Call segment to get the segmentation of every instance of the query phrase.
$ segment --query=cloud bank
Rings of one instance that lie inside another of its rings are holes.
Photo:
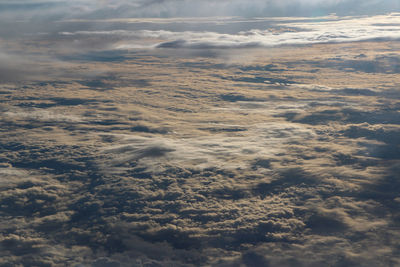
[[[398,18],[398,13],[389,15],[369,17],[322,18],[322,21],[292,21],[288,22],[277,20],[269,21],[268,19],[262,20],[258,20],[266,25],[266,29],[253,29],[245,31],[241,31],[233,34],[227,33],[200,31],[188,31],[148,30],[132,31],[124,30],[61,32],[60,35],[84,39],[91,37],[107,39],[113,38],[118,41],[113,45],[114,49],[166,48],[188,48],[201,49],[224,48],[241,48],[270,47],[286,45],[306,45],[322,43],[330,43],[353,42],[373,40],[396,40],[400,39],[400,24],[397,24]],[[220,19],[221,23],[231,23],[236,22],[229,19]],[[204,20],[198,23],[203,23],[206,29],[208,20]],[[169,24],[175,21],[170,19]],[[183,22],[191,22],[190,19]],[[146,40],[145,44],[142,40]],[[157,40],[165,40],[160,42]]]
[[[344,12],[369,13],[373,6],[380,5],[374,12],[395,11],[395,1],[239,1],[111,1],[34,1],[20,0],[0,3],[0,89],[0,266],[148,267],[153,266],[399,266],[400,205],[400,93],[399,88],[400,52],[398,13],[369,16],[342,16],[265,18],[269,14],[321,14],[340,8],[358,7]],[[204,15],[207,7],[213,17],[186,17]],[[243,17],[221,17],[238,13]],[[262,18],[251,17],[262,13]]]
[[[399,99],[396,68],[379,68],[398,59],[396,41],[336,44],[257,50],[255,60],[228,64],[219,57],[178,57],[173,53],[157,53],[157,49],[95,53],[76,64],[80,69],[69,77],[48,75],[45,81],[28,80],[8,81],[0,86],[0,176],[5,178],[0,184],[0,264],[36,266],[269,266],[318,266],[326,264],[334,266],[397,266],[400,261],[397,251],[399,236]],[[100,68],[109,68],[97,78],[81,75]],[[375,63],[377,67],[364,68],[365,61]]]

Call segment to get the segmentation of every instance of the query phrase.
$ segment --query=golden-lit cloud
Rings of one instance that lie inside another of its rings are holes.
[[[341,16],[273,18],[213,17],[201,18],[173,17],[169,10],[175,6],[193,7],[193,1],[58,1],[19,1],[0,5],[7,10],[7,18],[27,15],[26,20],[17,22],[11,31],[1,27],[0,73],[0,265],[9,266],[365,266],[397,266],[400,262],[398,253],[399,227],[400,150],[399,81],[400,65],[397,14],[366,16]],[[138,8],[138,13],[158,7],[163,9],[170,18],[124,18],[108,13],[101,17],[103,7],[117,13],[126,6]],[[289,3],[302,3],[306,6],[318,6],[320,1],[283,1],[283,7]],[[341,5],[349,1],[328,1],[327,5]],[[220,1],[214,7],[228,5],[229,1]],[[233,1],[238,7],[245,2]],[[256,6],[262,2],[249,1]]]

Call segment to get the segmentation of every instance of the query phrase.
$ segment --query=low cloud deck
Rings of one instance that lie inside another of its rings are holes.
[[[360,42],[230,50],[209,49],[205,51],[182,49],[119,50],[115,52],[88,52],[85,58],[57,46],[56,59],[26,63],[18,76],[0,76],[0,130],[0,265],[7,266],[338,266],[395,266],[400,264],[400,195],[400,138],[399,43],[395,41]],[[42,46],[50,55],[55,46]],[[18,43],[15,48],[30,44]]]

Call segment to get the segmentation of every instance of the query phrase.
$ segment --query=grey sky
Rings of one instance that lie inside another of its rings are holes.
[[[334,13],[341,15],[354,15],[377,14],[400,11],[400,1],[392,0],[286,0],[281,1],[271,0],[252,0],[248,1],[242,0],[204,0],[200,1],[188,0],[153,0],[149,1],[139,0],[99,0],[95,1],[87,0],[60,1],[56,0],[41,1],[31,0],[25,0],[23,1],[2,1],[0,4],[0,13],[2,13],[2,17],[27,18],[60,17],[73,18],[104,18],[127,17],[174,17],[197,16],[245,16],[249,17],[258,16],[319,16]]]

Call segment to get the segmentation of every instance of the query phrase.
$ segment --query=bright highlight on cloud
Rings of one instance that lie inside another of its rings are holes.
[[[242,31],[233,34],[217,32],[197,31],[181,31],[177,32],[165,30],[148,30],[132,31],[124,30],[61,32],[60,35],[71,36],[76,36],[76,38],[88,38],[92,36],[107,38],[113,37],[120,40],[113,47],[117,49],[154,48],[191,48],[198,49],[221,48],[238,48],[271,47],[285,45],[307,45],[321,43],[331,43],[352,42],[372,40],[396,40],[400,39],[400,25],[398,12],[385,16],[363,17],[347,17],[341,18],[331,17],[307,21],[296,20],[287,22],[283,19],[267,20],[269,19],[247,20],[246,23],[257,22],[265,25],[265,28]],[[237,21],[228,18],[225,20],[221,17],[218,23],[230,24]],[[194,19],[196,23],[203,23],[204,30],[209,22],[215,19],[205,19],[201,21]],[[178,20],[178,23],[191,23],[191,19],[185,19],[183,20]],[[159,20],[147,20],[156,24],[161,22]],[[175,20],[167,20],[166,23],[175,23]],[[130,20],[125,20],[126,24],[132,21]],[[146,44],[140,41],[146,39]]]

